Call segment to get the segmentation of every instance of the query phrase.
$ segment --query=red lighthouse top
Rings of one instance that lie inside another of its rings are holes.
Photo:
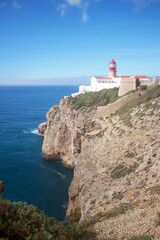
[[[114,59],[112,59],[109,64],[109,70],[115,71],[116,69],[116,63]]]

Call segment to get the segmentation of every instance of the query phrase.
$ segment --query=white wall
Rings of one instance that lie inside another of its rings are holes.
[[[114,78],[110,80],[105,80],[105,78],[103,82],[103,80],[99,80],[94,77],[92,77],[91,80],[91,91],[99,91],[103,89],[108,89],[116,87],[119,87],[120,85],[120,78]]]
[[[91,86],[88,86],[83,85],[79,86],[79,93],[81,93],[90,92],[91,90]]]

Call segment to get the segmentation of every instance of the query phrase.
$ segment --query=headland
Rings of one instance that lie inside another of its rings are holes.
[[[105,89],[101,91],[85,93],[74,97],[63,98],[58,106],[53,106],[47,114],[47,123],[45,123],[44,139],[42,148],[43,154],[46,159],[60,159],[65,166],[74,168],[74,176],[69,191],[69,200],[67,214],[67,218],[74,223],[78,223],[87,228],[92,228],[96,233],[98,239],[132,239],[133,237],[140,236],[149,237],[141,239],[160,239],[159,219],[160,203],[160,140],[160,128],[158,123],[160,120],[160,86],[158,84],[145,88],[141,87],[138,91],[133,91],[122,97],[118,97],[118,88],[109,89]]]

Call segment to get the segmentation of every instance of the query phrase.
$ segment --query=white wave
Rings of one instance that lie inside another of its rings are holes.
[[[36,135],[40,134],[38,132],[38,129],[31,129],[31,133]]]
[[[51,170],[56,173],[56,174],[62,176],[60,177],[65,178],[65,175],[60,173],[61,172],[55,171],[57,170],[49,169]]]
[[[63,203],[62,208],[66,209],[67,208],[67,204],[68,203],[64,204]]]
[[[31,133],[36,135],[43,136],[45,135],[39,133],[38,130],[39,129],[31,129]]]
[[[40,167],[48,170],[55,173],[63,178],[67,177],[63,174],[55,170],[44,166],[35,162],[31,161],[32,163]]]
[[[23,130],[23,133],[26,134],[30,134],[30,132],[25,130]]]
[[[43,136],[43,134],[41,134],[37,131],[39,130],[35,128],[36,129],[31,129],[27,131],[28,130],[23,130],[23,133],[26,134],[32,134],[36,135]]]

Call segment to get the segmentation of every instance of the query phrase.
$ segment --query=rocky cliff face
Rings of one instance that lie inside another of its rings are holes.
[[[97,127],[93,119],[95,111],[94,109],[89,110],[77,111],[72,108],[69,103],[67,98],[61,100],[60,104],[51,108],[47,114],[47,127],[45,131],[44,140],[42,148],[42,151],[45,157],[49,159],[58,159],[62,160],[63,164],[69,167],[74,167],[76,163],[77,158],[81,152],[82,148],[82,142],[84,141],[84,137],[87,131]]]
[[[88,226],[92,225],[97,233],[98,239],[130,239],[134,235],[151,236],[155,239],[160,239],[160,227],[156,225],[158,210],[160,210],[160,105],[160,96],[133,108],[129,115],[129,122],[122,121],[118,114],[109,114],[105,107],[101,107],[102,117],[99,113],[99,109],[95,108],[82,110],[73,110],[67,99],[63,99],[58,107],[52,107],[46,116],[48,121],[44,136],[43,151],[44,155],[48,158],[60,158],[66,166],[74,167],[74,177],[69,190],[69,201],[67,213],[68,218],[73,222],[80,222]]]

